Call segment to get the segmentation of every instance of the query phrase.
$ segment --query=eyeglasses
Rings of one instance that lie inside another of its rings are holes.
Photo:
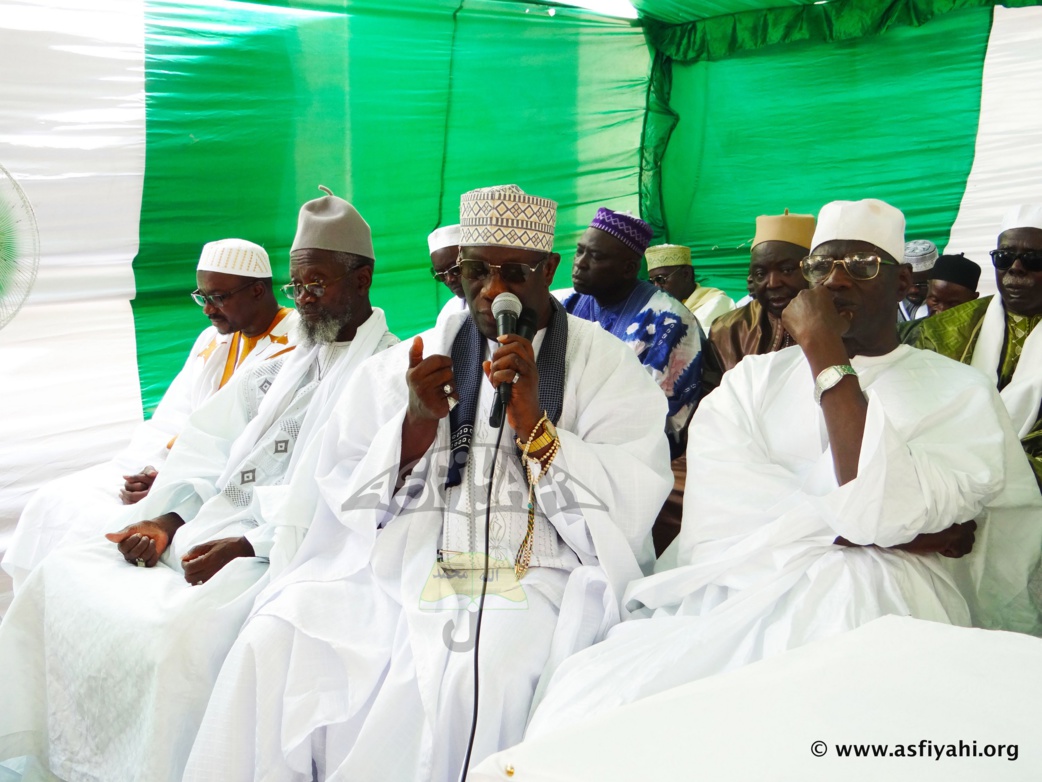
[[[1042,271],[1042,250],[1021,250],[1006,248],[999,248],[990,252],[994,267],[1000,271],[1005,271],[1012,267],[1015,261],[1019,259],[1024,269],[1029,272],[1035,272]]]
[[[669,279],[684,267],[679,266],[668,274],[658,275],[649,278],[649,281],[657,286],[663,286]]]
[[[483,261],[475,260],[460,259],[458,263],[460,274],[463,278],[472,281],[484,281],[494,270],[505,283],[522,284],[526,282],[532,273],[536,271],[547,258],[543,258],[533,266],[522,263],[507,263],[499,265],[489,264]]]
[[[856,253],[843,258],[835,258],[827,256],[811,255],[801,260],[801,271],[805,279],[812,284],[820,283],[830,276],[836,263],[842,263],[849,277],[859,281],[867,281],[873,279],[878,275],[881,265],[898,265],[896,261],[888,260],[872,254]]]
[[[326,292],[329,285],[343,279],[349,275],[345,274],[331,280],[322,282],[304,283],[290,283],[279,288],[283,294],[289,298],[296,300],[302,297],[305,292],[316,298],[321,298]]]
[[[218,308],[223,307],[227,300],[235,294],[250,287],[257,281],[252,279],[251,281],[231,291],[225,293],[207,294],[198,289],[189,294],[198,306],[204,306],[208,304]]]
[[[438,281],[443,283],[450,279],[459,279],[461,272],[459,265],[457,264],[447,269],[439,272],[432,267],[430,270],[432,277]]]

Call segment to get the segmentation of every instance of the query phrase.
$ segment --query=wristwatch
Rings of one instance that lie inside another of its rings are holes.
[[[850,365],[833,365],[821,371],[818,375],[815,382],[815,402],[820,405],[822,394],[836,385],[847,375],[857,375],[856,370]]]
[[[543,433],[532,440],[528,445],[528,453],[537,453],[555,440],[557,436],[556,428],[553,423],[548,419],[544,422]],[[523,448],[526,446],[519,441],[519,447]]]

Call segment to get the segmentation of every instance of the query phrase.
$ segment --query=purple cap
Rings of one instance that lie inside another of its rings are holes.
[[[652,238],[652,229],[647,223],[631,214],[616,212],[606,208],[599,208],[590,226],[606,233],[616,238],[639,255],[644,254]]]

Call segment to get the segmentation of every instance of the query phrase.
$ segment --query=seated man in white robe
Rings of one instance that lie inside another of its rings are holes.
[[[272,274],[268,255],[261,246],[237,238],[206,243],[197,266],[195,300],[213,324],[199,334],[185,362],[150,419],[138,426],[128,446],[111,460],[56,479],[40,488],[25,506],[1,565],[12,577],[16,592],[25,578],[51,550],[95,537],[123,504],[133,504],[146,495],[189,415],[229,381],[235,372],[293,349],[292,330],[298,319],[295,311],[278,305],[272,287]]]
[[[1038,632],[1040,617],[1027,588],[1042,547],[1041,505],[1030,470],[995,388],[983,375],[942,356],[897,344],[896,308],[910,271],[902,264],[904,215],[878,200],[828,203],[821,211],[811,249],[801,268],[813,287],[799,293],[783,312],[783,324],[798,344],[773,353],[749,356],[724,375],[722,385],[704,400],[693,420],[687,455],[691,472],[700,479],[687,486],[681,535],[665,556],[676,565],[629,585],[624,599],[629,620],[617,625],[604,642],[569,659],[556,672],[534,712],[528,736],[541,735],[622,704],[852,629],[883,615],[896,614],[959,625]]]
[[[326,430],[318,472],[320,495],[310,533],[292,569],[264,592],[225,663],[186,771],[185,780],[268,779],[457,780],[467,757],[473,710],[474,634],[482,583],[489,584],[480,626],[480,701],[472,761],[520,740],[539,676],[570,653],[599,639],[617,618],[622,586],[651,564],[650,526],[672,482],[663,425],[667,400],[628,347],[593,323],[569,316],[548,292],[560,256],[552,251],[555,203],[504,185],[463,195],[460,269],[470,310],[369,361]],[[510,334],[498,338],[491,307],[497,296],[510,292],[532,313],[534,338]],[[511,389],[502,431],[489,422],[498,388]]]
[[[290,257],[290,288],[301,316],[302,343],[291,353],[242,373],[192,415],[149,495],[123,515],[137,521],[95,543],[60,549],[49,556],[25,583],[0,627],[0,758],[32,754],[59,778],[122,780],[178,780],[221,663],[262,586],[295,554],[309,521],[280,510],[284,484],[295,473],[314,481],[309,447],[349,378],[370,355],[398,341],[387,331],[383,313],[369,304],[374,261],[369,227],[350,204],[330,194],[304,204]]]

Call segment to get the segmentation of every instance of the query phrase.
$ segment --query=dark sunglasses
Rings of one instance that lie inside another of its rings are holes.
[[[994,267],[1000,271],[1005,271],[1011,268],[1015,261],[1019,259],[1023,268],[1029,272],[1037,272],[1042,271],[1042,250],[1020,250],[1003,248],[990,251]]]
[[[493,265],[482,261],[461,259],[458,263],[461,276],[465,279],[472,281],[482,281],[486,279],[494,272],[506,283],[524,284],[547,258],[543,258],[533,266],[522,263],[507,263],[500,265]]]
[[[451,279],[458,279],[462,273],[458,264],[457,264],[443,271],[437,271],[432,267],[430,270],[432,277],[438,281],[443,283]]]
[[[664,274],[649,277],[649,281],[657,286],[661,286],[667,283],[669,279],[684,267],[679,266],[671,272]]]

